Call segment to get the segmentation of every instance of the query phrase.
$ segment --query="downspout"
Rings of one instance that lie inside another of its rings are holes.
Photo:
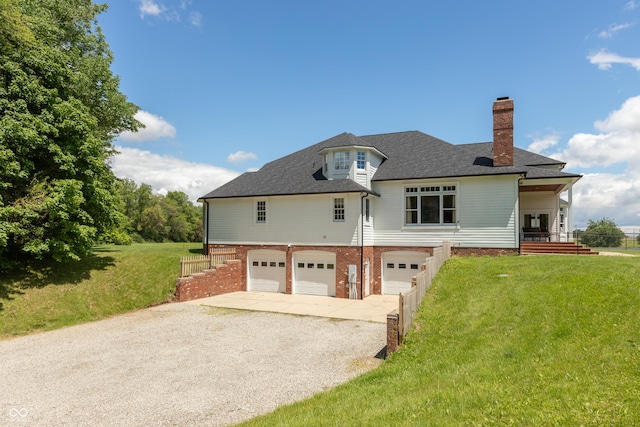
[[[360,251],[361,255],[360,266],[360,299],[364,299],[364,266],[364,218],[364,200],[367,196],[367,193],[362,193],[361,198],[361,223],[360,242],[361,246]]]
[[[209,203],[207,199],[204,199],[204,203],[206,204],[205,227],[205,242],[206,252],[208,252],[204,255],[210,255],[208,254],[209,250],[208,248],[209,242]]]

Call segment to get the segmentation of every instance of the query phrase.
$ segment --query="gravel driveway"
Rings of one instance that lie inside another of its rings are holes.
[[[216,426],[236,423],[270,411],[281,405],[299,400],[344,382],[377,365],[378,360],[373,357],[385,346],[385,324],[269,313],[236,311],[176,303],[147,309],[101,321],[0,342],[0,425],[93,426],[155,426],[178,425]]]

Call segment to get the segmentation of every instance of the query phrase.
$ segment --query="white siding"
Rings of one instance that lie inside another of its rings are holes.
[[[369,152],[369,166],[368,170],[369,176],[368,178],[370,182],[383,160],[383,158],[373,152]]]
[[[255,198],[215,199],[209,200],[210,209],[209,218],[209,242],[223,244],[251,244],[266,243],[270,244],[349,245],[358,245],[360,206],[360,194],[327,194],[317,195],[261,197],[260,200],[267,200],[266,224],[255,223]],[[333,222],[333,201],[334,197],[345,197],[345,222]]]
[[[450,240],[455,246],[491,248],[517,248],[517,221],[516,216],[518,200],[518,182],[516,176],[503,176],[501,177],[485,177],[459,178],[454,180],[406,181],[375,183],[373,189],[382,196],[373,203],[375,215],[375,246],[435,246],[443,240]],[[457,216],[458,224],[454,226],[404,226],[404,187],[408,184],[427,184],[455,184],[457,188]]]

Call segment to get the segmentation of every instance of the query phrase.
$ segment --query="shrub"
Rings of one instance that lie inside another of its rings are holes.
[[[581,235],[581,242],[586,245],[592,247],[620,247],[625,236],[624,231],[620,230],[612,219],[604,218],[598,221],[589,220],[587,228]]]

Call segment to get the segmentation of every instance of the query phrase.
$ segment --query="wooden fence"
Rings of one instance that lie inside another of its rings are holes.
[[[235,248],[210,248],[209,255],[185,256],[180,258],[180,277],[186,277],[203,271],[209,269],[218,264],[224,264],[225,261],[236,259],[236,252]]]
[[[398,343],[401,344],[404,337],[410,328],[419,307],[426,293],[431,286],[432,281],[440,268],[451,256],[451,242],[445,240],[441,246],[434,249],[432,256],[427,258],[425,264],[422,265],[422,269],[415,277],[410,291],[399,294]]]

